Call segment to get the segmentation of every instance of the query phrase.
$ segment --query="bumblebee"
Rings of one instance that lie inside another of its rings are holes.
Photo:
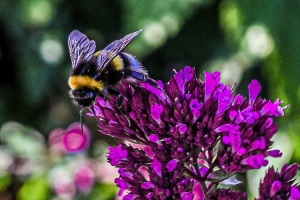
[[[123,51],[136,37],[141,31],[141,29],[111,43],[102,50],[95,52],[96,46],[95,41],[91,40],[84,34],[77,30],[73,30],[68,37],[68,44],[70,56],[72,64],[72,70],[68,82],[71,89],[70,94],[75,103],[82,107],[81,112],[82,112],[84,108],[90,108],[94,113],[93,104],[98,96],[104,97],[105,99],[115,95],[119,96],[118,103],[119,109],[122,105],[123,99],[119,92],[119,83],[124,80],[132,82],[133,84],[137,84],[137,81],[146,81],[154,85],[156,84],[150,79],[146,70],[141,64],[133,55],[123,52]]]

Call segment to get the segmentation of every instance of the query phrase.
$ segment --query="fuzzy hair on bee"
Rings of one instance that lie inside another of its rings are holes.
[[[157,86],[153,80],[149,77],[147,71],[133,55],[123,52],[124,49],[140,34],[141,30],[131,33],[120,39],[112,42],[102,50],[95,52],[96,48],[96,44],[94,40],[89,40],[86,35],[77,30],[73,30],[68,37],[68,45],[72,66],[72,70],[68,82],[71,89],[70,94],[71,97],[77,105],[81,106],[81,115],[84,108],[90,108],[94,113],[93,104],[98,96],[104,97],[106,99],[113,95],[117,95],[119,99],[118,100],[119,108],[121,108],[123,99],[119,92],[119,85],[121,81],[125,80],[135,84],[139,81],[144,81],[148,82],[156,87]]]

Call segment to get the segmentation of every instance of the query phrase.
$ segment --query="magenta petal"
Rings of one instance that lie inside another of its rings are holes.
[[[190,108],[193,114],[195,119],[199,118],[201,114],[201,113],[200,109],[201,110],[203,106],[203,103],[201,103],[197,100],[199,99],[193,99],[190,104]]]
[[[233,120],[238,116],[238,112],[236,110],[232,110],[231,112],[230,110],[229,116],[231,120]]]
[[[293,186],[291,190],[291,200],[295,200],[300,199],[300,190],[297,186]]]
[[[222,138],[222,142],[225,144],[229,144],[231,141],[230,137],[228,136],[223,136]]]
[[[270,191],[270,196],[273,197],[282,187],[282,183],[279,181],[275,181],[272,185]]]
[[[162,164],[157,160],[159,159],[154,158],[153,160],[152,167],[156,174],[160,177],[162,177]]]
[[[248,151],[244,148],[242,147],[237,150],[238,155],[243,155]]]
[[[279,151],[281,150],[271,150],[267,152],[267,156],[268,155],[272,157],[276,157],[274,158],[281,157],[282,156],[282,152]]]
[[[169,172],[171,172],[175,170],[179,161],[180,160],[174,159],[170,161],[169,161],[166,166],[166,168],[167,168]]]
[[[236,132],[239,128],[240,127],[232,124],[225,124],[223,125],[222,125],[215,129],[216,132],[229,132],[235,130]]]
[[[155,188],[155,185],[153,183],[149,182],[145,182],[140,186],[144,189],[148,189]]]
[[[181,194],[181,199],[184,200],[193,200],[193,193],[189,192],[184,192],[182,193]]]
[[[265,162],[264,164],[264,160],[265,156],[261,154],[257,154],[259,155],[254,155],[244,159],[243,161],[242,159],[242,164],[248,165],[254,168],[254,169],[258,169],[262,167],[262,166],[266,164]]]
[[[266,148],[266,142],[265,138],[261,138],[261,139],[256,140],[252,143],[250,151],[256,150],[258,149],[262,149],[262,150]]]
[[[182,133],[186,133],[187,129],[188,131],[188,126],[184,124],[179,124],[178,127],[179,132],[182,134]]]
[[[208,99],[212,94],[216,87],[219,82],[218,81],[218,77],[216,81],[215,78],[213,74],[209,72],[205,72],[206,81],[205,84],[205,100],[203,101],[207,101]]]
[[[141,86],[150,92],[154,94],[162,100],[166,100],[167,98],[167,97],[163,90],[159,88],[157,88],[150,84],[145,82],[143,82],[142,81]]]
[[[279,99],[277,99],[274,103],[270,101],[265,104],[261,111],[262,115],[266,115],[278,117],[280,116],[284,116],[284,111],[282,107],[280,105],[281,103]]]
[[[253,104],[261,91],[261,87],[260,83],[256,80],[252,80],[248,87],[249,92],[250,104]]]
[[[154,134],[152,134],[149,136],[149,140],[152,142],[156,142],[160,140],[159,139],[158,135]]]
[[[182,96],[186,95],[185,94],[185,87],[186,83],[190,81],[195,75],[195,70],[191,67],[185,67],[185,68],[174,75],[174,77],[177,82],[177,84]]]
[[[219,96],[218,99],[219,104],[217,114],[221,114],[222,113],[226,110],[228,109],[231,104],[233,100],[232,91],[227,87],[225,87],[225,88]]]
[[[119,195],[120,196],[122,196],[124,191],[129,187],[129,186],[125,180],[118,178],[117,179],[116,177],[115,182],[118,188],[119,187],[120,188]]]
[[[194,193],[194,200],[204,200],[204,196],[205,198],[204,192],[200,184],[197,182],[195,185],[193,193]]]
[[[124,196],[123,199],[124,200],[135,200],[137,196],[138,195],[128,194]]]
[[[126,160],[127,158],[128,152],[125,148],[125,150],[123,150],[123,146],[120,144],[119,146],[115,148],[110,146],[109,147],[109,154],[108,159],[109,159],[112,166],[115,166],[119,164],[121,160]]]
[[[152,118],[156,120],[160,120],[161,115],[164,109],[163,110],[163,106],[156,103],[156,105],[155,103],[152,107],[151,105],[151,114]]]
[[[203,103],[200,103],[198,99],[193,99],[190,104],[190,108],[193,109],[199,109],[199,110],[203,107]]]

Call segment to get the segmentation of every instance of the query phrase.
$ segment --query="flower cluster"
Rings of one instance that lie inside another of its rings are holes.
[[[271,167],[268,171],[264,179],[260,184],[259,192],[259,196],[256,200],[273,199],[284,199],[295,200],[300,199],[300,185],[298,184],[293,184],[295,181],[296,173],[297,175],[298,166],[299,165],[295,164],[288,166],[286,163],[282,168],[280,172],[279,171],[275,171],[274,167]]]
[[[140,87],[135,87],[124,81],[120,86],[120,92],[124,97],[124,104],[122,113],[116,104],[117,98],[105,99],[99,97],[94,107],[95,114],[98,119],[100,132],[114,137],[145,145],[151,149],[151,153],[139,148],[134,148],[129,145],[121,144],[115,148],[111,147],[108,159],[112,165],[118,167],[120,176],[116,181],[117,185],[121,190],[120,195],[125,189],[128,193],[123,199],[193,199],[195,195],[195,184],[199,183],[205,196],[215,197],[222,194],[239,199],[245,198],[245,193],[222,189],[217,189],[218,184],[237,173],[253,169],[258,169],[268,164],[268,157],[280,157],[282,153],[278,150],[270,150],[273,143],[272,138],[278,130],[273,119],[284,115],[284,110],[279,99],[274,102],[258,97],[261,87],[258,81],[254,80],[249,84],[249,100],[240,94],[234,95],[233,88],[221,82],[221,72],[210,73],[205,71],[205,82],[198,78],[193,67],[185,67],[184,69],[176,73],[167,84],[158,83],[159,87],[155,87],[151,84],[143,82]]]

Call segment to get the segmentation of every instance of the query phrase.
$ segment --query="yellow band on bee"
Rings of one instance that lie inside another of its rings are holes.
[[[104,83],[102,81],[98,81],[92,78],[92,77],[87,76],[83,76],[77,75],[79,76],[72,76],[70,77],[68,82],[71,89],[74,90],[79,89],[85,87],[93,89],[99,89],[97,90],[102,91],[104,87]]]
[[[118,55],[111,61],[111,65],[116,71],[120,71],[124,69],[124,62],[122,58],[120,58],[122,57]],[[101,55],[102,50],[99,51],[95,53],[94,52],[94,57],[98,58],[97,57]]]

